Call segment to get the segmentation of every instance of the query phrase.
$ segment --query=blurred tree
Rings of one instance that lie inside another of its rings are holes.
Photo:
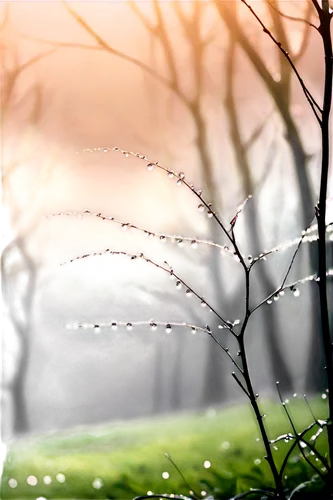
[[[169,28],[164,8],[158,0],[152,0],[152,15],[145,14],[138,4],[130,0],[129,5],[147,31],[157,42],[162,51],[165,67],[160,73],[153,67],[114,48],[81,16],[68,4],[64,2],[66,9],[95,41],[96,45],[65,42],[61,43],[47,42],[56,46],[101,50],[130,62],[145,71],[178,98],[191,117],[195,128],[195,138],[205,193],[212,203],[212,210],[222,210],[221,192],[218,180],[218,169],[213,158],[214,144],[208,132],[208,114],[205,100],[210,91],[207,74],[207,50],[215,39],[213,30],[205,33],[204,22],[206,10],[211,8],[211,4],[197,1],[184,5],[180,2],[173,2],[169,8],[173,10],[189,49],[189,71],[184,71],[177,57],[177,48],[174,35]],[[292,154],[302,212],[302,228],[307,227],[313,216],[312,189],[307,166],[309,157],[302,140],[292,109],[293,100],[291,95],[292,69],[283,56],[279,57],[279,78],[274,69],[269,69],[265,61],[265,54],[260,51],[248,33],[246,26],[240,19],[236,3],[215,0],[214,4],[229,33],[229,42],[225,52],[226,74],[226,110],[230,126],[230,133],[242,186],[242,194],[244,198],[256,192],[257,186],[254,180],[254,167],[250,161],[249,149],[261,136],[266,120],[259,124],[249,140],[245,141],[240,131],[242,116],[237,110],[234,92],[235,68],[238,46],[242,49],[257,74],[262,80],[276,108],[285,127],[285,137]],[[311,5],[307,4],[300,17],[280,14],[278,2],[266,0],[267,14],[271,18],[272,28],[287,51],[292,52],[292,45],[284,23],[284,17],[293,22],[303,23],[304,27],[298,49],[292,53],[296,64],[305,53],[309,40],[311,26]],[[293,391],[293,384],[291,374],[282,352],[278,335],[278,319],[275,310],[266,308],[262,313],[267,335],[270,364],[273,380],[279,379],[283,390]],[[221,401],[226,393],[223,376],[216,376],[220,369],[220,357],[215,362],[216,352],[214,344],[210,342],[203,394],[203,404]],[[208,256],[211,273],[211,281],[215,297],[223,297],[223,308],[227,309],[232,300],[222,286],[220,258],[215,251]],[[259,215],[256,203],[251,203],[246,211],[248,234],[256,254],[262,250],[263,240],[259,230]],[[275,287],[267,269],[263,265],[263,270],[259,277],[262,294],[266,295]],[[322,377],[317,378],[311,372],[306,389],[318,390],[324,384]],[[317,320],[314,312],[311,346],[321,352],[316,336]],[[208,220],[208,237],[215,240],[217,236],[213,218]],[[266,151],[268,167],[272,154],[272,145]],[[314,294],[311,301],[316,311],[316,299]],[[185,86],[183,78],[184,73],[187,80]]]
[[[29,363],[32,330],[33,326],[33,309],[38,269],[38,265],[29,251],[29,240],[37,225],[36,220],[29,220],[28,213],[15,187],[15,178],[20,170],[29,160],[26,155],[29,147],[30,132],[40,121],[44,107],[42,89],[38,82],[24,93],[19,88],[19,81],[22,74],[43,58],[53,53],[55,49],[39,54],[24,62],[20,63],[17,49],[11,40],[10,5],[5,2],[3,10],[3,17],[0,27],[0,45],[2,66],[0,114],[1,124],[2,176],[2,194],[3,208],[8,213],[9,235],[7,235],[1,258],[2,292],[7,314],[16,334],[19,346],[19,352],[15,361],[16,365],[10,380],[4,380],[4,388],[11,394],[13,413],[13,430],[15,434],[23,433],[29,430],[29,423],[26,400],[25,385]],[[21,148],[9,155],[10,123],[15,113],[23,108],[28,109],[21,135]],[[45,169],[41,168],[34,181],[34,187],[30,195],[29,202],[33,200],[45,177]],[[7,343],[12,343],[14,339]]]

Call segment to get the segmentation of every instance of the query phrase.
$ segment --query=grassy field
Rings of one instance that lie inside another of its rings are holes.
[[[268,487],[273,485],[255,422],[248,406],[234,406],[221,410],[159,417],[137,421],[120,422],[27,438],[19,440],[9,446],[2,480],[1,499],[106,499],[129,499],[147,492],[189,494],[189,487],[201,497],[212,495],[216,498],[225,499],[254,487]],[[311,479],[315,472],[297,452],[290,457],[284,474],[286,485],[292,489],[302,481]],[[266,423],[272,439],[283,433],[291,431],[281,406],[266,401],[262,406],[266,415]],[[311,414],[302,400],[293,399],[288,406],[300,430],[312,421]],[[318,418],[325,418],[325,402],[319,399],[310,403]],[[274,452],[279,464],[289,444],[283,441],[278,443]],[[186,484],[170,461],[165,457],[167,452],[180,469],[188,484]],[[325,439],[320,438],[317,443],[318,449],[325,454]],[[314,483],[313,488],[320,488],[322,483],[320,479]]]

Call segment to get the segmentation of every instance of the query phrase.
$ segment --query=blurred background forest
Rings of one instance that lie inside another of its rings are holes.
[[[4,438],[79,425],[187,409],[210,408],[243,398],[231,376],[232,366],[227,357],[207,335],[179,327],[168,334],[163,327],[135,326],[133,330],[104,328],[99,332],[72,328],[77,323],[152,321],[187,322],[210,327],[227,346],[228,336],[195,297],[188,297],[166,275],[146,263],[111,255],[79,260],[63,267],[59,264],[80,255],[109,249],[144,254],[161,263],[165,260],[212,305],[233,323],[243,314],[244,285],[240,266],[228,253],[202,243],[190,245],[192,240],[212,240],[221,245],[227,244],[213,219],[198,210],[198,199],[159,169],[149,173],[142,161],[108,152],[74,154],[85,148],[118,147],[143,154],[177,172],[183,171],[227,225],[248,195],[252,195],[237,223],[237,235],[242,251],[251,259],[265,250],[298,238],[313,218],[319,183],[319,128],[287,63],[241,4],[233,1],[123,1],[103,2],[0,2],[2,212],[3,240],[2,268],[3,312],[2,430]],[[258,392],[275,395],[274,382],[279,379],[284,393],[316,393],[326,389],[325,374],[311,362],[323,356],[316,335],[318,325],[316,288],[312,280],[264,305],[250,324],[247,338],[251,374]],[[254,5],[290,54],[315,98],[322,93],[323,57],[319,38],[311,27],[313,8],[307,1],[283,2],[263,0]],[[279,287],[296,244],[259,261],[252,287],[253,306]],[[316,272],[315,242],[304,243],[290,280],[301,279]],[[88,211],[142,227],[146,233],[89,215],[44,218],[50,213]],[[176,235],[174,243],[159,236]],[[329,222],[333,214],[329,203]]]

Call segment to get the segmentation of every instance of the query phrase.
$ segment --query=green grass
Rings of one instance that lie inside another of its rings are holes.
[[[1,499],[47,498],[47,500],[59,498],[68,499],[129,499],[148,492],[188,494],[189,490],[176,470],[163,454],[168,453],[180,469],[193,490],[201,494],[202,490],[218,498],[227,498],[253,487],[269,487],[273,485],[269,469],[265,460],[263,447],[250,408],[244,405],[231,407],[215,412],[191,413],[97,426],[22,439],[10,444],[4,468]],[[287,486],[291,488],[314,475],[314,471],[297,452],[290,457],[285,473]],[[267,415],[266,422],[271,439],[290,430],[281,406],[267,401],[262,407]],[[289,406],[300,430],[311,421],[311,415],[302,400],[293,400]],[[318,418],[325,418],[325,402],[316,399],[311,404]],[[289,444],[282,442],[274,452],[279,464]],[[323,435],[317,442],[318,449],[325,455],[325,439]],[[34,487],[26,483],[28,476],[35,476],[39,482]],[[51,484],[44,484],[45,475],[51,478]],[[169,479],[163,479],[162,472],[169,472]],[[18,482],[15,488],[9,486],[8,481],[13,485],[13,478]],[[205,468],[203,463],[210,460],[211,467]],[[62,478],[59,473],[65,476],[64,482],[59,482]],[[317,488],[322,487],[319,479]]]

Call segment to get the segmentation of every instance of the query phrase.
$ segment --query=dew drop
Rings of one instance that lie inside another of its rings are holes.
[[[101,489],[103,485],[103,480],[100,478],[95,478],[92,484],[93,488],[96,489]]]
[[[266,303],[269,305],[272,304],[272,300],[270,299],[268,300],[267,301]]]
[[[168,176],[169,178],[173,178],[174,176],[174,172],[170,171],[168,171]]]
[[[253,259],[252,255],[248,255],[248,256],[247,258],[250,263],[251,261],[252,263]]]
[[[297,393],[294,393],[293,396],[295,399],[297,397]]]
[[[66,480],[66,476],[62,473],[58,473],[56,476],[57,481],[60,483],[64,483]]]
[[[126,329],[129,331],[131,331],[133,328],[132,322],[131,324],[130,322],[126,324]]]
[[[117,323],[115,322],[113,322],[111,326],[112,330],[117,330]]]
[[[176,183],[179,187],[180,186],[182,185],[182,179],[178,179]]]
[[[275,294],[277,295],[274,295],[274,301],[278,301],[279,299],[279,294]]]
[[[123,153],[123,154],[126,158],[130,156],[130,153],[126,151],[121,152]]]
[[[254,460],[254,464],[257,465],[259,465],[261,463],[261,459],[258,458]]]
[[[213,213],[213,212],[209,210],[207,213],[207,217],[210,218],[212,218],[214,214]]]
[[[299,443],[301,448],[303,448],[303,449],[307,447],[307,445],[304,441],[300,441],[300,443]]]
[[[153,170],[155,166],[154,163],[148,163],[147,165],[147,169],[148,171],[152,171]]]
[[[190,289],[187,289],[186,292],[185,291],[187,297],[191,297],[192,293]]]
[[[283,290],[282,289],[279,293],[280,296],[284,296],[285,295],[285,291]]]
[[[201,491],[201,496],[205,497],[207,494],[208,493],[204,490]]]
[[[199,204],[198,206],[198,210],[201,212],[203,212],[205,208],[206,207],[202,204]]]
[[[162,478],[165,479],[169,479],[170,476],[168,472],[164,471],[162,474]]]
[[[323,393],[321,396],[321,397],[323,400],[327,399],[327,394]]]
[[[201,307],[206,307],[207,304],[206,303],[204,300],[201,300]]]
[[[185,176],[184,172],[180,172],[179,175],[179,177],[182,181],[185,177]]]
[[[194,335],[196,335],[197,329],[194,327],[191,328],[191,333]]]
[[[157,328],[157,324],[153,322],[151,324],[150,322],[150,327],[154,332]]]
[[[85,209],[83,212],[84,214],[89,215],[91,214],[91,211],[89,209]]]
[[[198,191],[197,189],[197,194],[200,196],[202,196],[203,191],[200,189]]]
[[[45,485],[50,485],[52,483],[52,479],[51,476],[47,475],[45,477],[44,475],[43,481]]]
[[[159,241],[165,242],[166,240],[166,236],[162,235],[161,235],[159,239],[161,240]]]
[[[122,229],[125,231],[128,229],[129,225],[128,223],[125,223],[121,225]]]
[[[95,334],[99,334],[101,330],[99,326],[100,325],[94,325],[94,332]]]
[[[176,281],[176,286],[179,290],[180,289],[182,285],[181,281],[177,280],[179,281]]]
[[[205,466],[203,467],[207,469],[211,467],[211,462],[209,460],[205,460],[203,465]]]
[[[8,480],[8,484],[10,488],[16,488],[18,485],[18,483],[16,479],[15,478],[11,478]]]
[[[172,329],[172,326],[169,324],[167,324],[166,327],[166,332],[167,334],[171,333]]]
[[[223,443],[222,441],[221,448],[225,450],[230,448],[230,442],[226,441],[224,441]]]
[[[181,239],[177,239],[177,245],[180,247],[184,246],[183,245],[183,240]]]
[[[103,148],[103,152],[106,153],[108,152],[108,148]]]
[[[28,476],[26,481],[29,486],[36,486],[38,483],[38,481],[37,477],[33,475],[30,475]]]
[[[293,293],[294,297],[298,297],[300,296],[300,292],[299,289],[295,288],[293,291]]]
[[[196,249],[198,245],[196,240],[192,240],[191,243],[191,247],[194,249]]]

